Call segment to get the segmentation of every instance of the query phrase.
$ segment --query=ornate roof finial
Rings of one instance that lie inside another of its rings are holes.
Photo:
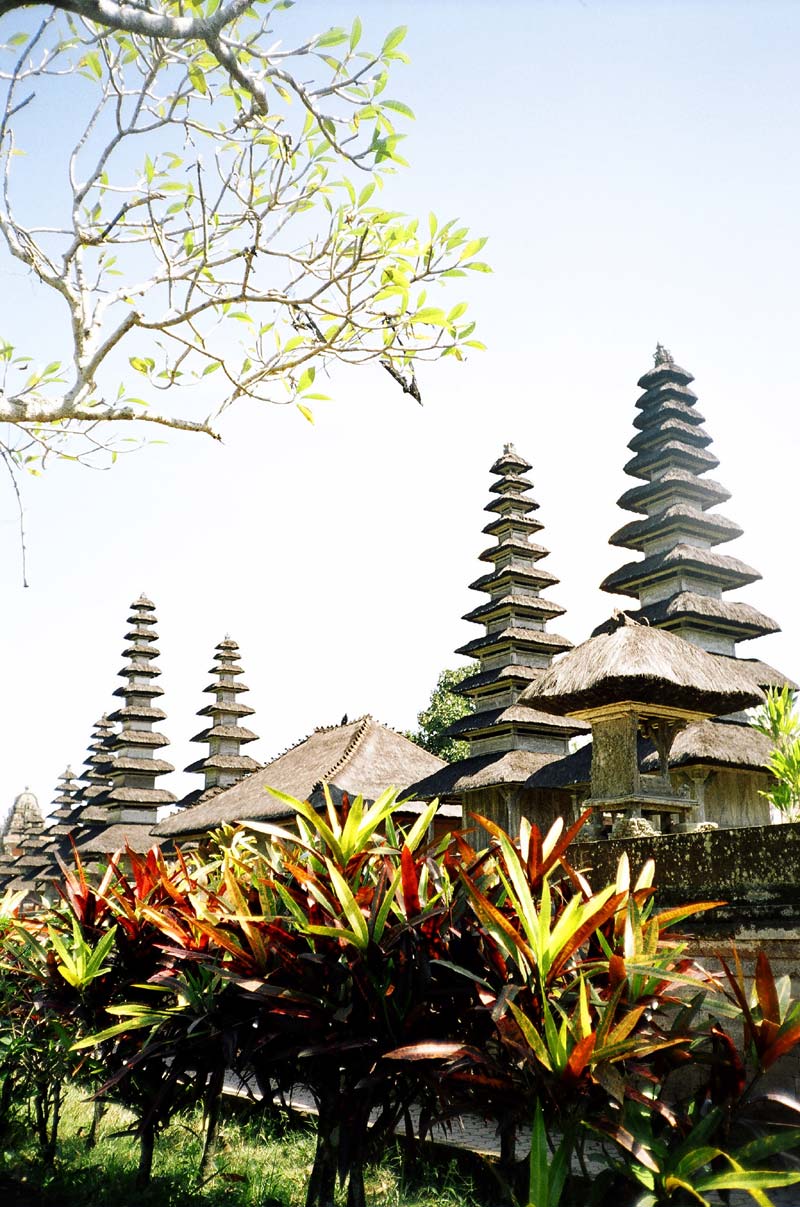
[[[654,363],[656,367],[674,363],[672,355],[668,349],[659,342],[656,347],[654,355]]]
[[[504,454],[510,454],[516,452],[514,442],[508,442],[504,444],[503,449]]]

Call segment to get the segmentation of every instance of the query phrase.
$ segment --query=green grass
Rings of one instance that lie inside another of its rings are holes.
[[[177,1118],[158,1139],[151,1186],[144,1192],[133,1187],[139,1150],[136,1138],[126,1133],[133,1117],[122,1108],[110,1105],[103,1118],[95,1148],[85,1147],[93,1108],[71,1091],[64,1109],[56,1164],[50,1171],[42,1168],[30,1124],[20,1117],[0,1142],[0,1204],[10,1207],[192,1207],[302,1207],[314,1152],[312,1128],[292,1123],[277,1113],[267,1114],[230,1106],[223,1122],[215,1172],[203,1187],[198,1185],[202,1127],[199,1113]],[[388,1151],[380,1164],[368,1170],[367,1190],[370,1207],[481,1207],[475,1184],[464,1167],[466,1159],[448,1155],[416,1163],[412,1174],[404,1175],[400,1147]]]

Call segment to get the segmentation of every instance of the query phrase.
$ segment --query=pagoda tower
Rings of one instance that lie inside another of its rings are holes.
[[[210,718],[209,726],[193,737],[192,742],[208,744],[208,754],[185,768],[186,772],[198,772],[204,775],[204,789],[190,795],[192,803],[211,790],[229,787],[253,772],[261,769],[262,764],[240,751],[242,745],[257,740],[257,735],[239,723],[242,717],[252,715],[255,710],[240,700],[240,695],[250,689],[238,678],[243,672],[238,644],[227,635],[215,648],[214,663],[209,672],[215,678],[204,690],[214,696],[214,701],[199,710],[198,716]]]
[[[111,788],[110,769],[113,758],[109,745],[113,742],[114,723],[104,714],[95,722],[79,784],[70,785],[69,793],[73,802],[71,810],[63,798],[67,795],[66,784],[54,802],[59,806],[53,816],[55,821],[47,830],[48,843],[45,852],[50,861],[44,871],[47,876],[55,874],[57,854],[70,861],[70,837],[77,843],[91,833],[108,824],[108,813],[95,805],[96,799]],[[69,769],[59,778],[63,781],[66,775],[73,774]]]
[[[568,755],[570,738],[588,732],[588,726],[577,720],[548,714],[520,700],[521,692],[546,671],[555,655],[573,648],[570,640],[546,630],[547,623],[566,609],[541,594],[559,580],[541,565],[549,550],[531,539],[544,527],[533,514],[539,507],[530,494],[529,465],[509,443],[490,471],[498,477],[490,489],[493,497],[485,509],[492,517],[483,530],[494,541],[479,557],[491,568],[470,585],[488,598],[463,618],[481,626],[485,632],[455,651],[477,660],[479,668],[460,683],[458,692],[474,702],[475,711],[456,721],[445,734],[467,740],[470,754],[406,788],[411,798],[439,799],[446,804],[460,804],[466,824],[472,824],[472,811],[515,831],[523,814],[546,830],[556,816],[570,814],[573,802],[568,793],[542,792],[531,786],[531,778],[543,767]]]
[[[45,881],[57,873],[56,856],[68,854],[68,837],[75,833],[80,815],[84,807],[80,802],[81,789],[73,769],[69,766],[60,774],[53,803],[56,807],[50,815],[47,827],[43,834],[44,841],[41,854],[41,861],[37,871],[36,880]]]
[[[155,756],[155,752],[170,744],[166,737],[153,729],[154,723],[165,718],[165,713],[152,702],[163,693],[154,680],[161,674],[156,662],[158,656],[155,605],[143,595],[132,604],[123,656],[129,660],[119,673],[125,681],[113,694],[124,699],[124,705],[109,715],[108,722],[119,722],[120,730],[107,740],[107,748],[113,760],[108,766],[101,764],[98,772],[107,774],[111,786],[94,797],[96,806],[104,811],[108,824],[155,825],[158,807],[174,803],[176,798],[171,792],[155,787],[157,778],[174,770],[173,765]]]
[[[82,784],[79,790],[79,799],[83,802],[89,802],[106,791],[111,785],[110,772],[113,756],[109,747],[112,742],[115,729],[114,724],[105,713],[94,723],[93,731],[84,765],[85,769],[81,776]]]
[[[54,800],[55,809],[50,815],[50,820],[45,833],[49,841],[69,833],[75,824],[76,814],[80,806],[78,802],[80,787],[72,767],[68,765],[58,778],[58,783]]]
[[[761,574],[738,559],[716,552],[717,547],[742,535],[741,527],[714,509],[730,497],[728,490],[706,475],[720,464],[709,449],[711,438],[703,427],[704,419],[696,406],[697,396],[690,387],[693,375],[676,364],[669,352],[658,344],[653,368],[638,380],[644,392],[635,404],[640,413],[633,423],[638,430],[628,446],[635,455],[624,467],[627,474],[641,481],[618,499],[620,507],[640,517],[622,526],[610,539],[610,544],[643,554],[642,560],[628,562],[605,579],[600,588],[610,593],[627,595],[638,601],[639,611],[631,615],[674,633],[711,653],[735,656],[737,643],[778,631],[777,623],[748,604],[725,599],[728,592],[758,580]]]
[[[553,656],[573,648],[570,640],[546,631],[548,621],[565,613],[563,606],[541,596],[541,592],[560,581],[540,564],[550,551],[530,539],[544,527],[533,515],[540,505],[529,495],[533,483],[524,475],[532,467],[508,444],[490,469],[499,479],[489,488],[494,496],[485,509],[493,517],[483,530],[494,542],[478,556],[492,568],[469,585],[489,597],[462,618],[482,626],[486,632],[455,651],[478,660],[480,669],[459,684],[459,693],[474,701],[476,711],[456,722],[449,732],[469,741],[470,756],[515,750],[562,755],[566,753],[568,739],[586,728],[566,718],[553,717],[518,702],[525,687],[550,666]]]

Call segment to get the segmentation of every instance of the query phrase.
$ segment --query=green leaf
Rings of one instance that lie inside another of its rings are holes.
[[[430,826],[437,811],[439,802],[436,798],[434,801],[430,802],[423,812],[418,818],[414,824],[406,837],[405,844],[412,853],[422,840]]]
[[[141,1029],[153,1026],[153,1019],[149,1016],[145,1018],[131,1019],[117,1024],[92,1036],[81,1040],[71,1045],[70,1050],[75,1051],[92,1047],[108,1039],[135,1029]]]
[[[310,408],[297,402],[297,409],[306,420],[313,425],[315,422],[313,414]]]
[[[188,76],[193,88],[203,95],[207,95],[208,89],[204,71],[196,62],[191,62],[188,67]]]
[[[337,868],[327,857],[325,861],[334,891],[341,905],[346,918],[357,940],[357,945],[365,950],[369,944],[369,935],[367,922],[356,901],[349,886]]]
[[[345,41],[348,36],[345,30],[340,27],[332,28],[316,40],[315,45],[318,48],[325,48],[339,45]]]
[[[800,1173],[764,1170],[756,1171],[732,1170],[721,1173],[712,1173],[697,1180],[695,1186],[698,1191],[715,1190],[737,1190],[756,1191],[786,1187],[800,1183]]]
[[[531,1139],[529,1181],[529,1200],[531,1207],[550,1207],[549,1177],[550,1154],[541,1101],[537,1100]]]
[[[362,33],[362,23],[359,17],[356,16],[353,22],[350,35],[350,49],[353,50],[358,46]]]
[[[407,26],[398,26],[388,34],[383,44],[381,54],[386,55],[392,52],[402,43],[406,36],[407,32]]]
[[[395,111],[413,120],[415,119],[415,114],[409,106],[399,100],[388,99],[381,102],[382,107]]]

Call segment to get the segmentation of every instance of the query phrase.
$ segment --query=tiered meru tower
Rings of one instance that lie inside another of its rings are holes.
[[[738,559],[715,552],[715,548],[741,535],[739,525],[712,509],[731,497],[725,488],[705,474],[720,464],[708,448],[712,440],[702,426],[704,420],[696,406],[697,397],[690,387],[693,376],[674,362],[669,352],[658,344],[654,367],[640,378],[638,385],[645,391],[635,404],[641,413],[633,422],[638,431],[628,446],[635,455],[625,466],[625,473],[643,482],[622,494],[619,506],[642,517],[621,527],[610,539],[610,544],[642,553],[644,559],[627,563],[601,583],[603,591],[630,596],[639,601],[638,617],[675,633],[710,652],[734,656],[738,642],[778,631],[778,624],[749,605],[724,598],[726,593],[761,578],[759,573]]]
[[[126,637],[128,644],[122,654],[128,661],[119,673],[126,682],[113,693],[124,699],[124,705],[108,716],[110,721],[119,723],[121,729],[107,741],[112,760],[102,771],[107,774],[111,786],[95,798],[97,806],[106,809],[109,823],[155,825],[158,807],[175,803],[175,795],[155,786],[158,778],[174,770],[172,764],[156,757],[155,752],[168,745],[168,738],[153,729],[154,723],[165,718],[165,713],[152,702],[163,693],[155,680],[161,673],[156,663],[158,656],[155,605],[143,595],[132,605]]]
[[[549,550],[530,539],[544,527],[533,515],[539,506],[530,493],[533,483],[525,476],[531,467],[509,443],[490,470],[498,479],[490,488],[493,497],[486,508],[492,518],[483,530],[494,541],[479,557],[492,568],[470,585],[489,598],[463,617],[483,627],[485,632],[456,651],[479,661],[478,670],[463,681],[457,691],[474,701],[475,711],[456,722],[447,732],[469,742],[469,756],[410,787],[411,794],[460,802],[466,812],[473,810],[514,828],[522,812],[545,825],[565,807],[552,793],[549,802],[525,786],[530,776],[544,765],[568,754],[568,739],[589,729],[578,721],[546,714],[518,701],[523,690],[550,665],[554,655],[572,648],[570,640],[546,630],[546,623],[566,610],[540,594],[559,580],[541,565]]]
[[[109,789],[111,785],[110,776],[110,769],[114,756],[109,748],[114,734],[114,724],[105,713],[94,723],[92,736],[84,764],[85,769],[81,776],[82,784],[79,794],[80,801],[89,802]]]
[[[485,633],[455,651],[479,660],[479,671],[462,682],[459,692],[474,701],[476,711],[457,724],[459,734],[469,742],[471,755],[518,749],[543,753],[564,754],[568,738],[581,728],[565,718],[555,718],[518,704],[518,698],[528,683],[550,665],[554,655],[573,648],[570,640],[546,631],[546,623],[566,611],[561,605],[541,597],[540,592],[560,581],[540,564],[550,551],[529,539],[544,527],[533,515],[540,505],[530,496],[532,483],[525,475],[532,467],[508,444],[489,472],[500,477],[490,488],[494,497],[485,508],[493,517],[482,531],[495,540],[478,556],[492,568],[470,584],[470,588],[489,595],[488,601],[471,610],[463,618],[485,627]]]
[[[213,665],[209,672],[215,678],[204,690],[214,695],[214,702],[203,707],[197,715],[210,718],[210,726],[193,737],[192,742],[207,743],[209,748],[206,757],[192,763],[185,770],[189,772],[201,772],[204,776],[204,787],[183,803],[191,803],[208,792],[231,786],[252,772],[261,769],[261,763],[240,752],[241,745],[257,740],[257,735],[239,723],[241,718],[252,714],[255,710],[241,701],[241,694],[250,690],[238,678],[243,672],[238,644],[228,636],[216,646]]]

